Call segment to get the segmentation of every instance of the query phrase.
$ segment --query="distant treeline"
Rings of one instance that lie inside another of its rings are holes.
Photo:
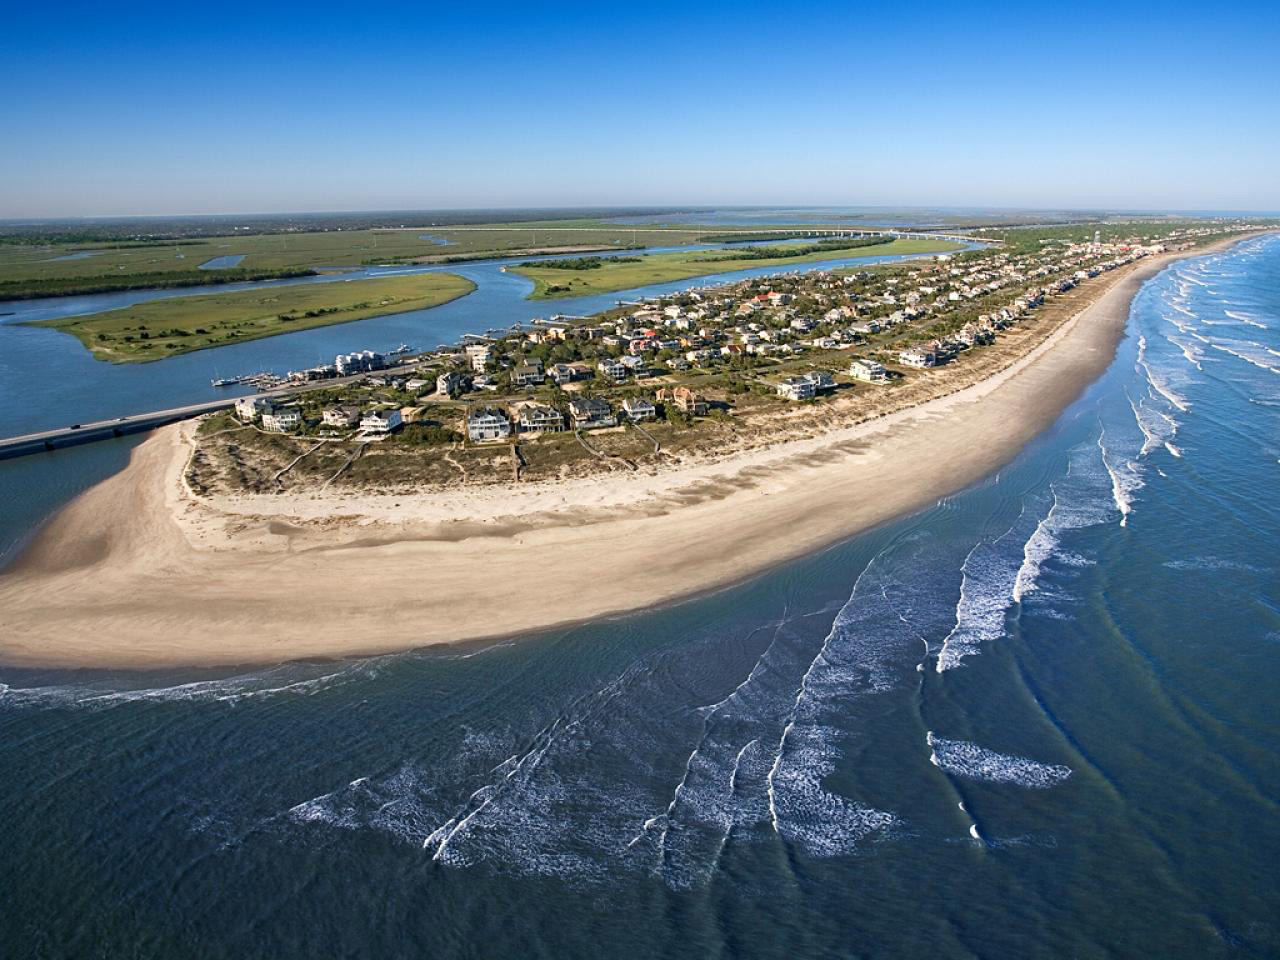
[[[748,247],[726,252],[706,259],[719,261],[756,260],[798,257],[836,250],[853,249],[890,243],[894,239],[889,237],[867,237],[861,238],[833,239],[812,244],[797,246]]]
[[[588,270],[597,269],[608,263],[628,263],[641,262],[642,258],[633,256],[619,257],[609,257],[590,256],[566,259],[542,260],[525,261],[522,266],[564,270]]]
[[[25,279],[0,282],[0,301],[34,299],[46,297],[81,295],[141,289],[175,288],[311,276],[317,275],[317,271],[311,269],[243,270],[229,269],[215,272],[194,270],[186,271],[162,271],[113,276]]]
[[[197,239],[181,240],[162,238],[148,238],[117,242],[110,241],[93,232],[75,231],[77,232],[37,232],[9,234],[0,233],[0,245],[21,246],[83,245],[94,244],[97,250],[114,250],[159,247],[202,245],[207,241]]]
[[[366,213],[291,214],[137,218],[87,221],[52,220],[21,223],[0,223],[0,242],[35,243],[93,243],[125,240],[146,241],[169,241],[180,238],[233,236],[389,228],[427,228],[499,223],[564,220],[606,220],[618,217],[646,217],[673,213],[703,212],[702,208],[654,208],[577,208],[386,211]]]
[[[795,238],[796,233],[724,233],[720,234],[710,234],[698,237],[697,242],[710,244],[733,243],[756,243],[780,241]]]

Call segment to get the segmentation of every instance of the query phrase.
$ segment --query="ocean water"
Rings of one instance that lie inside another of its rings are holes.
[[[1280,237],[1174,265],[1142,288],[1114,364],[1053,426],[994,476],[927,509],[743,584],[681,605],[509,641],[340,662],[153,674],[0,670],[0,952],[15,957],[1105,957],[1280,957],[1280,506]]]

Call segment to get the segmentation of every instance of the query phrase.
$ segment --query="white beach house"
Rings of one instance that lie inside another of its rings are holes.
[[[511,427],[509,420],[502,411],[490,408],[485,408],[473,412],[467,418],[467,434],[470,441],[476,443],[498,442],[505,439],[510,435]]]

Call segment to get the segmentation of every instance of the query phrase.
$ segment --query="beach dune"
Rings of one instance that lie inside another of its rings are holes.
[[[379,653],[432,644],[515,634],[657,605],[730,584],[928,504],[987,476],[1051,423],[1112,360],[1136,289],[1172,258],[1162,254],[1111,275],[1103,293],[1028,355],[994,377],[943,398],[813,439],[790,441],[715,463],[676,467],[658,476],[603,477],[524,491],[517,487],[364,503],[353,497],[348,518],[334,516],[333,499],[278,498],[280,516],[222,513],[188,494],[183,480],[190,425],[167,426],[138,447],[127,469],[82,495],[51,520],[16,564],[0,578],[0,607],[5,613],[0,662],[16,665],[136,667],[257,663]]]

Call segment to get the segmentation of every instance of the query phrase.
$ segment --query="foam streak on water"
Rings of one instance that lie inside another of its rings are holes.
[[[999,753],[970,742],[939,738],[931,730],[927,735],[927,743],[931,750],[930,761],[949,775],[993,783],[1010,784],[1030,789],[1045,789],[1060,784],[1073,773],[1068,766],[1046,764],[1013,755]]]
[[[963,566],[960,598],[955,610],[955,624],[944,640],[937,656],[936,672],[941,673],[960,666],[964,658],[977,654],[984,643],[999,639],[1004,635],[1006,613],[1017,600],[1016,588],[1023,555],[1017,544],[1028,542],[1029,531],[1033,535],[1040,525],[1033,518],[1037,509],[1043,512],[1044,504],[1030,494],[1023,504],[1016,522],[1003,534],[991,541],[980,540],[966,557]]]

